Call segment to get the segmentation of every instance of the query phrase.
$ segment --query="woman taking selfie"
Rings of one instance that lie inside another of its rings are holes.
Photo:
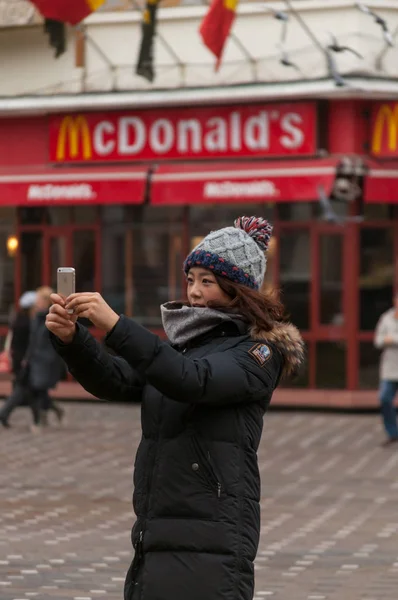
[[[47,322],[54,345],[76,379],[92,394],[108,400],[142,400],[142,437],[135,460],[133,504],[137,519],[131,533],[135,554],[126,578],[124,600],[252,600],[254,585],[254,564],[260,533],[260,478],[257,463],[257,452],[262,432],[264,414],[281,377],[294,375],[303,359],[303,343],[296,327],[282,321],[283,308],[277,300],[260,292],[266,268],[265,256],[272,229],[266,220],[253,217],[240,217],[233,226],[212,232],[193,250],[184,263],[187,285],[188,304],[170,302],[161,307],[163,323],[169,342],[164,341],[129,318],[117,315],[97,293],[75,293],[65,300],[55,294]],[[113,357],[75,320],[85,316],[106,333],[106,344],[117,354]]]

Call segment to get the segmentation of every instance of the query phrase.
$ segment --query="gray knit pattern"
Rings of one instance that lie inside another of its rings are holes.
[[[184,305],[178,302],[172,301],[161,305],[161,314],[163,326],[166,334],[171,343],[183,346],[191,340],[213,329],[224,322],[239,321],[244,319],[239,315],[225,312],[207,307],[200,308]]]
[[[215,254],[232,264],[238,267],[251,276],[261,288],[263,283],[266,270],[266,261],[265,254],[253,239],[244,230],[233,227],[228,227],[209,233],[192,251],[201,250]]]

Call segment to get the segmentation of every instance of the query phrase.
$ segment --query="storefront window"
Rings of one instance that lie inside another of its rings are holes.
[[[377,389],[379,382],[379,366],[381,351],[375,348],[373,342],[360,342],[360,349],[359,382],[360,389]]]
[[[57,206],[55,207],[48,207],[44,209],[45,213],[45,223],[56,226],[68,225],[71,221],[72,212],[71,214],[71,207],[67,206]]]
[[[279,203],[277,206],[278,218],[283,221],[296,221],[311,220],[315,215],[316,206],[314,202],[297,202],[293,203]]]
[[[73,212],[73,221],[77,224],[92,224],[96,222],[97,218],[98,206],[76,206],[72,208]]]
[[[80,292],[95,291],[95,230],[76,230],[73,234],[73,263],[76,270],[76,289]]]
[[[26,224],[30,225],[37,224],[43,224],[45,221],[46,207],[22,207],[18,208],[18,218],[21,225]]]
[[[364,216],[367,221],[378,220],[390,219],[392,214],[393,207],[389,204],[385,203],[379,203],[375,204],[365,203],[364,205],[363,212]]]
[[[374,330],[380,315],[392,306],[394,271],[393,244],[393,227],[381,228],[367,228],[361,228],[360,237],[360,276],[359,283],[360,305],[360,330]]]
[[[295,324],[298,328],[306,330],[309,329],[310,319],[310,283],[311,279],[310,268],[310,238],[308,229],[302,229],[298,230],[282,230],[280,234],[279,244],[280,248],[279,258],[280,262],[280,284],[282,292],[282,300],[286,307],[289,317]]]
[[[117,313],[124,313],[131,317],[131,313],[126,309],[126,305],[132,304],[125,302],[126,294],[130,286],[129,282],[130,278],[126,272],[126,266],[125,262],[126,256],[126,233],[124,228],[118,230],[110,229],[104,227],[102,235],[102,242],[103,246],[102,253],[102,281],[103,279],[102,292],[104,298]]]
[[[318,342],[316,345],[316,387],[323,389],[344,389],[346,386],[346,345],[344,341],[336,342]]]
[[[7,324],[9,317],[11,308],[14,302],[14,258],[10,256],[7,250],[7,240],[10,234],[10,231],[0,230],[0,322]]]
[[[339,235],[322,235],[320,239],[320,271],[319,275],[320,283],[320,324],[343,325],[342,291],[343,289],[343,237]]]
[[[114,207],[114,210],[107,210],[102,234],[103,288],[104,296],[114,309],[133,317],[139,322],[148,327],[156,328],[161,326],[160,305],[168,300],[181,299],[184,293],[182,267],[184,257],[182,245],[183,207],[157,207],[142,205],[143,206]]]
[[[43,247],[43,237],[41,232],[32,232],[26,231],[21,233],[20,240],[21,266],[21,291],[35,290],[35,289],[43,284],[42,277]]]

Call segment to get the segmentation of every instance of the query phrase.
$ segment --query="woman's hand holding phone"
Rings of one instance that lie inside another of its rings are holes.
[[[116,324],[119,319],[119,315],[107,304],[100,294],[88,292],[70,294],[72,295],[65,299],[58,294],[52,294],[51,299],[53,303],[46,318],[46,325],[48,329],[64,343],[71,343],[75,334],[76,328],[75,324],[78,317],[83,317],[89,319],[93,325],[108,333]]]
[[[66,302],[64,298],[57,294],[51,294],[51,300],[53,303],[46,318],[46,323],[47,329],[51,332],[63,342],[67,344],[72,342],[75,334],[76,328],[75,324],[77,319],[76,315],[68,313],[67,309],[65,308]]]
[[[87,318],[98,328],[108,333],[116,324],[119,319],[119,315],[109,306],[99,293],[93,292],[72,293],[66,300],[65,306],[67,310],[73,310],[73,316]]]

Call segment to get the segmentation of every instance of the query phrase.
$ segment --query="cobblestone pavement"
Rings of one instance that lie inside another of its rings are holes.
[[[299,413],[272,413],[267,416],[259,457],[259,465],[262,477],[262,533],[256,568],[256,600],[398,600],[398,447],[379,448],[383,436],[377,415],[342,415]],[[133,455],[140,435],[138,406],[95,404],[68,405],[69,424],[63,430],[52,426],[36,437],[28,431],[30,416],[25,409],[14,414],[12,431],[0,431],[0,600],[106,599],[121,600],[124,576],[130,560],[130,529],[133,517],[130,502]]]

